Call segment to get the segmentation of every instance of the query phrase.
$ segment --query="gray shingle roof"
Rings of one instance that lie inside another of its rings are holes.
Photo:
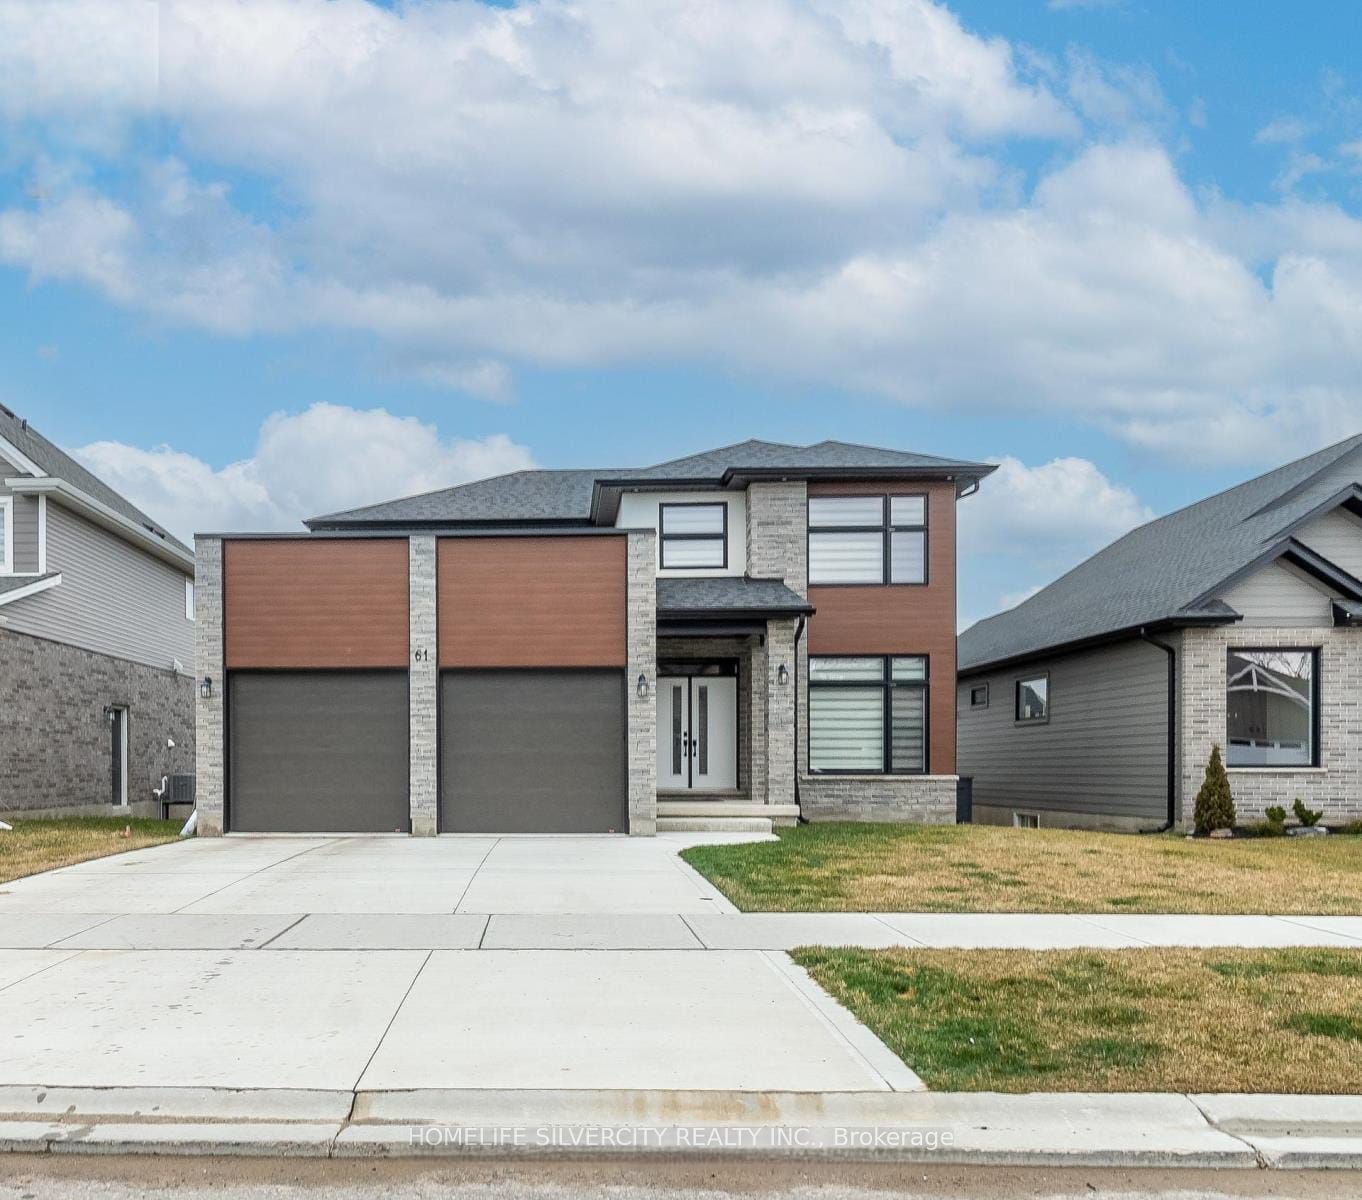
[[[731,475],[765,471],[814,472],[863,471],[870,470],[932,472],[970,478],[981,477],[996,469],[991,465],[829,441],[805,447],[751,440],[648,467],[583,470],[526,470],[428,493],[308,519],[309,529],[373,523],[456,523],[486,521],[590,521],[596,485],[606,488],[625,481],[706,482],[718,485]]]
[[[657,612],[664,616],[682,616],[704,613],[762,614],[771,613],[807,614],[813,611],[809,603],[779,580],[730,577],[700,578],[663,578],[657,580]]]
[[[1362,479],[1361,434],[1135,529],[1012,609],[979,622],[959,636],[959,667],[963,671],[1149,625],[1215,617],[1206,603],[1228,580],[1286,542],[1293,527]],[[1221,620],[1235,615],[1221,604]]]
[[[19,590],[56,577],[61,572],[48,572],[41,575],[15,576],[0,577],[0,598],[11,592]]]
[[[0,434],[48,475],[60,479],[97,500],[109,508],[158,536],[174,547],[192,556],[193,551],[145,513],[120,495],[69,455],[8,409],[0,405]]]

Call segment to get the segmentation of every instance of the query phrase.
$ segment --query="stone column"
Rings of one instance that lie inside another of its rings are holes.
[[[409,649],[410,660],[409,695],[409,796],[411,833],[417,836],[434,836],[438,830],[437,760],[438,752],[438,671],[436,581],[436,539],[430,535],[414,535],[409,538]]]
[[[195,594],[195,755],[197,830],[199,836],[221,836],[224,830],[224,779],[226,686],[223,662],[222,539],[198,537],[196,541]],[[204,698],[199,687],[206,676],[211,680],[211,696]]]
[[[767,650],[767,802],[771,804],[794,804],[796,800],[795,779],[795,637],[796,622],[793,618],[768,621]],[[783,684],[778,680],[781,665],[787,670],[787,680]]]
[[[767,754],[768,655],[765,639],[753,637],[750,641],[749,656],[744,668],[750,672],[750,712],[748,726],[750,740],[748,785],[750,800],[754,803],[768,803]]]
[[[629,834],[650,836],[656,833],[656,692],[657,682],[656,621],[656,569],[655,532],[651,530],[629,531],[627,538],[627,648],[626,685],[627,755]],[[647,697],[638,697],[637,682],[640,675],[644,675],[649,684]]]

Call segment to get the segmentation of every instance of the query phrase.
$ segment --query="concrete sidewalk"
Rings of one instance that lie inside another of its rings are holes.
[[[674,1091],[414,1090],[410,1091],[0,1088],[0,1149],[13,1152],[341,1157],[642,1155],[851,1160],[1039,1167],[1362,1168],[1362,1098],[1326,1096],[842,1093]]]

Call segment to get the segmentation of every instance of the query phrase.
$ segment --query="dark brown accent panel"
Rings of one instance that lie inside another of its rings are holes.
[[[810,483],[809,495],[927,494],[928,517],[928,583],[924,585],[810,586],[807,597],[816,610],[808,625],[808,653],[815,655],[896,654],[926,654],[930,657],[929,771],[933,774],[953,774],[956,769],[956,495],[954,482],[836,483]]]
[[[228,540],[224,541],[224,655],[226,668],[407,668],[409,631],[408,546],[406,539]]]
[[[439,664],[443,667],[623,667],[626,663],[627,542],[623,536],[582,537],[449,538],[438,541],[437,562]]]

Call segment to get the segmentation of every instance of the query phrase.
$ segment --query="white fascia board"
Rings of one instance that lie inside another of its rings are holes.
[[[62,577],[60,573],[50,577],[38,579],[32,584],[11,590],[0,595],[0,606],[37,594],[59,585],[62,581]]]
[[[193,574],[195,564],[193,555],[180,550],[141,525],[60,479],[53,477],[19,477],[6,479],[4,484],[15,493],[50,498],[168,563]]]
[[[25,455],[7,439],[0,437],[0,456],[16,467],[34,476],[46,476],[46,471]]]

